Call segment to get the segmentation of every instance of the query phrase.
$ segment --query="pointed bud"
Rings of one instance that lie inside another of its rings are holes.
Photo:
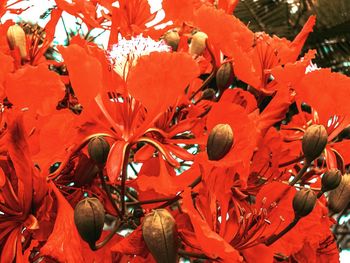
[[[293,207],[295,215],[299,217],[304,217],[311,213],[316,203],[317,199],[317,197],[315,193],[310,189],[305,189],[305,188],[295,193],[293,200]]]
[[[167,32],[166,32],[163,38],[167,45],[169,45],[172,49],[172,51],[177,51],[178,45],[180,41],[180,37],[177,31],[176,30],[172,30]]]
[[[81,238],[85,241],[92,247],[94,246],[96,242],[101,236],[104,224],[105,214],[104,208],[100,201],[96,198],[87,198],[80,201],[76,206],[74,210],[74,221]]]
[[[18,48],[22,59],[26,59],[27,58],[27,54],[26,37],[25,33],[21,26],[20,26],[16,24],[11,26],[10,26],[7,31],[7,38],[10,49],[13,50],[16,48]]]
[[[217,124],[212,130],[209,135],[207,143],[207,152],[209,160],[219,160],[223,158],[229,151],[232,147],[234,138],[233,137],[233,132],[231,126],[227,124]]]
[[[200,32],[196,32],[192,37],[192,38],[189,50],[191,55],[202,55],[202,54],[206,48],[206,40],[208,37],[206,33],[198,31]]]
[[[340,212],[346,208],[350,200],[350,176],[349,174],[345,174],[342,178],[340,183],[338,187],[335,189],[329,192],[328,199],[328,203],[329,209],[336,213]]]
[[[108,142],[101,136],[98,136],[91,139],[88,145],[88,151],[90,158],[96,162],[98,164],[104,164],[107,160],[110,149],[110,146]]]
[[[302,149],[304,154],[307,161],[310,162],[319,157],[325,148],[328,140],[328,135],[326,130],[324,126],[322,125],[318,125],[314,124],[316,125],[312,125],[306,129],[305,133],[302,140]]]
[[[322,182],[322,192],[326,192],[334,189],[338,187],[341,181],[342,177],[342,176],[341,172],[337,169],[330,169],[323,174],[321,182]]]
[[[232,83],[234,78],[233,72],[233,68],[231,62],[227,62],[227,63],[222,64],[219,68],[216,74],[216,83],[218,88],[221,92],[228,88]]]
[[[174,219],[170,213],[165,209],[158,209],[150,213],[145,216],[142,226],[143,237],[146,244],[149,250],[155,259],[157,263],[177,263],[178,237],[176,229],[176,224]]]

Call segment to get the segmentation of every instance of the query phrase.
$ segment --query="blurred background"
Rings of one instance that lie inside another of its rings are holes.
[[[329,67],[334,71],[343,73],[350,76],[350,0],[241,0],[234,11],[234,15],[243,21],[254,32],[262,31],[292,40],[299,32],[310,15],[315,14],[317,18],[317,22],[313,33],[311,33],[307,41],[303,52],[310,49],[317,49],[317,55],[314,61],[318,67]],[[81,20],[64,12],[57,26],[54,44],[61,44],[65,45],[69,43],[69,39],[74,35],[79,34],[96,43],[105,47],[109,35],[108,31],[101,29],[95,29],[90,32]],[[8,13],[0,18],[2,23],[9,19],[19,22],[37,24],[40,26],[44,26],[50,18],[50,11],[55,5],[55,0],[24,0],[14,6],[27,9],[19,15]],[[350,205],[342,213],[333,216],[337,223],[333,229],[334,233],[337,237],[337,241],[339,246],[342,251],[341,256],[341,262],[350,262]],[[161,7],[161,0],[148,0],[152,6],[151,10],[156,11]],[[9,0],[8,5],[17,1],[15,0]]]

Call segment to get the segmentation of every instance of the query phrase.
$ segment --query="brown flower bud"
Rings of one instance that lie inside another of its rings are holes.
[[[217,124],[211,131],[208,137],[207,146],[207,152],[209,160],[219,160],[223,158],[229,151],[232,147],[234,138],[233,137],[233,132],[231,126],[227,124]]]
[[[98,164],[104,164],[107,160],[110,149],[110,146],[108,142],[101,136],[98,136],[91,139],[88,145],[88,151],[90,158],[96,162]]]
[[[192,37],[192,38],[189,50],[191,55],[202,55],[202,54],[206,48],[206,40],[208,37],[206,33],[198,31],[200,32],[196,32]]]
[[[310,162],[317,158],[322,153],[326,146],[328,138],[327,132],[324,126],[322,125],[318,125],[314,124],[316,125],[312,125],[306,129],[305,133],[302,140],[302,149],[304,154],[307,161]]]
[[[227,62],[227,63],[222,64],[217,71],[216,76],[216,81],[217,87],[220,91],[224,91],[226,89],[232,84],[234,75],[233,74],[233,68],[231,62]]]
[[[330,169],[323,174],[321,182],[322,182],[322,192],[326,192],[334,189],[338,187],[341,181],[342,177],[342,176],[341,172],[337,169]]]
[[[7,31],[7,38],[10,49],[13,50],[16,48],[20,49],[19,50],[20,55],[22,59],[26,59],[27,58],[27,54],[26,37],[25,33],[21,26],[20,26],[16,24],[11,26],[10,26]]]
[[[348,174],[344,174],[346,175],[342,176],[341,181],[338,187],[335,189],[329,192],[328,199],[328,205],[329,209],[336,213],[340,212],[346,208],[350,200],[350,175]]]
[[[178,45],[180,41],[180,37],[177,31],[176,30],[172,30],[170,31],[169,31],[164,34],[164,38],[163,38],[167,45],[169,45],[172,49],[173,51],[177,51]]]
[[[317,197],[315,193],[310,189],[305,189],[305,188],[295,193],[293,200],[293,207],[295,215],[299,217],[303,217],[309,215],[307,214],[311,213],[316,203],[317,199]]]
[[[74,180],[75,186],[80,187],[86,185],[90,185],[96,176],[99,171],[99,169],[95,163],[94,161],[93,161],[84,154],[85,155],[82,155],[75,169],[74,174]]]
[[[215,90],[211,88],[206,88],[208,89],[205,89],[202,93],[201,99],[206,100],[213,100],[215,98],[215,94],[216,94]]]
[[[145,216],[142,226],[143,236],[145,242],[149,250],[155,259],[157,263],[177,263],[178,238],[175,220],[169,212],[165,209],[157,209],[150,213]]]
[[[105,214],[104,208],[100,201],[96,198],[87,198],[80,201],[76,206],[74,210],[74,221],[81,238],[85,241],[92,247],[96,244],[95,243],[101,236],[104,224]]]

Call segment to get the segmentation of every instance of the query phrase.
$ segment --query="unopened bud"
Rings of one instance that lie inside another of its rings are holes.
[[[176,224],[174,219],[170,213],[165,209],[157,209],[150,213],[145,216],[142,227],[143,237],[146,244],[149,250],[155,259],[157,263],[177,263],[178,237],[176,228]]]
[[[322,192],[326,192],[334,189],[338,187],[341,181],[342,177],[342,176],[341,172],[337,169],[330,169],[323,174],[321,182],[322,182]]]
[[[200,32],[196,32],[192,37],[192,38],[189,50],[191,55],[202,55],[202,54],[206,48],[206,40],[208,37],[206,33],[198,31]]]
[[[295,193],[293,200],[293,207],[295,215],[299,217],[304,217],[311,213],[316,203],[317,199],[317,197],[315,193],[310,189],[305,189],[305,188]]]
[[[223,158],[229,151],[232,147],[234,138],[233,137],[233,132],[231,126],[227,124],[218,124],[213,128],[208,137],[207,146],[207,152],[209,160],[219,160]]]
[[[216,80],[217,88],[221,91],[223,91],[229,87],[232,83],[234,78],[232,64],[229,62],[222,64],[219,68],[216,74]]]
[[[26,59],[27,58],[27,54],[26,37],[25,33],[21,26],[20,26],[16,24],[11,26],[10,26],[7,31],[7,38],[10,49],[13,50],[16,48],[20,49],[19,50],[20,55],[22,59]]]
[[[169,45],[172,49],[173,51],[177,51],[178,45],[180,41],[180,37],[177,31],[173,30],[172,30],[165,33],[164,38],[163,38],[167,45]]]
[[[340,212],[346,208],[350,200],[350,176],[349,174],[345,174],[342,178],[340,183],[338,187],[335,189],[329,192],[328,199],[328,205],[330,209],[331,210],[336,213]]]
[[[88,145],[88,151],[90,158],[96,162],[98,164],[104,164],[107,160],[110,149],[110,146],[108,142],[101,136],[98,136],[91,139]]]
[[[322,125],[318,125],[314,124],[307,128],[303,137],[302,142],[302,149],[304,154],[307,161],[310,162],[319,157],[325,148],[327,144],[328,138],[327,132],[324,126]]]
[[[211,88],[208,88],[204,90],[202,94],[201,99],[206,100],[212,100],[214,99],[216,94],[215,90]]]
[[[90,247],[94,247],[95,243],[101,236],[104,224],[105,214],[104,208],[100,201],[96,198],[87,198],[80,201],[76,206],[74,210],[74,221],[77,228],[78,232],[82,239],[88,243]]]
[[[74,180],[75,186],[80,187],[86,185],[90,185],[96,176],[99,171],[99,169],[95,163],[89,158],[85,155],[82,155],[75,169],[74,174]]]

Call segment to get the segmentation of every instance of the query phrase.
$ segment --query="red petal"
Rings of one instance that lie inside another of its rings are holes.
[[[117,140],[112,146],[109,153],[106,166],[108,176],[110,181],[114,183],[119,178],[122,168],[125,157],[126,149],[127,148],[129,144],[126,142],[122,140]]]
[[[102,69],[100,61],[96,57],[92,56],[82,47],[76,44],[73,44],[69,46],[64,48],[62,46],[59,50],[63,57],[68,70],[71,83],[76,96],[77,96],[82,105],[86,107],[88,106],[90,101],[94,99],[98,93],[98,92],[102,90],[102,85],[103,81],[102,76]]]
[[[72,208],[68,202],[63,196],[53,183],[51,181],[50,186],[56,196],[58,206],[56,219],[53,231],[49,237],[45,245],[40,250],[42,255],[46,255],[56,259],[61,262],[73,263],[77,263],[84,262],[83,258],[81,254],[81,249],[80,238],[75,226],[74,221],[74,212]]]
[[[207,222],[202,219],[194,207],[190,189],[188,187],[183,194],[183,211],[188,214],[191,220],[197,239],[200,244],[202,251],[207,255],[213,258],[221,257],[222,262],[230,263],[237,262],[242,262],[242,259],[238,251],[236,250],[229,244],[220,236],[218,234],[211,230]]]
[[[24,108],[28,107],[32,113],[38,113],[42,115],[47,115],[55,111],[58,101],[63,97],[65,88],[63,83],[62,83],[58,74],[48,70],[46,64],[42,64],[36,67],[30,66],[25,66],[17,71],[13,74],[8,75],[5,85],[6,85],[6,93],[10,101],[18,108]]]
[[[190,55],[182,53],[166,53],[154,52],[147,56],[144,56],[140,58],[136,66],[132,68],[128,78],[128,88],[131,94],[145,106],[149,114],[152,115],[163,111],[174,103],[179,96],[183,94],[186,87],[199,74],[199,70],[197,65]]]
[[[129,255],[145,255],[148,251],[144,242],[142,234],[142,229],[140,225],[139,227],[134,230],[131,234],[126,237],[121,241],[114,245],[111,249],[112,252],[117,252]]]

